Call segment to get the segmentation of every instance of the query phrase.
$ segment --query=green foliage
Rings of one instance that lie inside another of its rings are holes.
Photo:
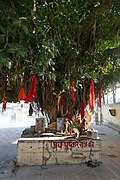
[[[0,66],[4,66],[8,68],[9,70],[11,67],[11,58],[10,60],[9,56],[6,56],[8,55],[4,53],[0,53]]]
[[[19,58],[26,58],[27,56],[27,49],[22,45],[20,45],[16,43],[10,43],[9,45],[8,43],[8,48],[7,52],[9,52],[9,53],[17,55]]]
[[[115,50],[120,44],[120,29],[119,31],[120,23],[120,0],[113,1],[111,0],[107,1],[91,0],[75,0],[49,1],[45,0],[37,1],[25,0],[16,1],[14,0],[10,1],[4,0],[6,1],[1,0],[0,15],[0,67],[6,66],[7,70],[6,76],[8,76],[9,86],[13,83],[16,87],[20,85],[18,79],[22,78],[25,79],[29,78],[29,74],[32,70],[40,78],[56,81],[56,87],[54,87],[54,91],[58,94],[65,89],[69,89],[69,81],[72,79],[77,88],[80,81],[82,87],[83,83],[86,82],[85,86],[88,87],[89,79],[93,78],[96,83],[103,80],[104,76],[104,85],[106,88],[109,82],[118,80],[117,76],[120,68],[120,63],[118,54]],[[0,76],[2,76],[2,68],[0,68]],[[110,79],[109,77],[115,77]]]

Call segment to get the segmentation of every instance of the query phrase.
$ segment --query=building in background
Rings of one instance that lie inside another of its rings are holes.
[[[108,90],[103,96],[103,103],[104,105],[116,103],[120,103],[120,84],[117,84],[116,86],[110,89],[109,88],[109,92]]]

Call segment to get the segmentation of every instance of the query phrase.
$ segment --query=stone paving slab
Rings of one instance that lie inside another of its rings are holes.
[[[14,173],[12,178],[11,176],[11,180],[28,180],[26,179],[31,180],[39,180],[40,179],[40,175],[41,169],[39,166],[25,166],[23,167],[19,167],[17,168],[15,173]]]
[[[32,167],[34,166],[24,167],[18,167],[20,168],[16,171],[18,172],[14,174],[13,177],[7,178],[4,179],[7,180],[120,180],[120,176],[111,169],[105,165],[103,164],[95,168],[87,167],[86,164],[81,164],[83,165],[55,165],[42,167],[38,166]]]

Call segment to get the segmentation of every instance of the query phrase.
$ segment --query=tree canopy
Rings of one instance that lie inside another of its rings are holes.
[[[1,94],[7,90],[10,101],[17,101],[18,92],[20,88],[29,78],[31,72],[35,73],[37,77],[37,88],[36,101],[42,109],[53,117],[53,114],[57,115],[65,115],[68,110],[72,111],[80,108],[80,102],[84,97],[88,100],[89,84],[90,79],[94,79],[96,90],[98,83],[102,83],[104,89],[106,89],[109,84],[115,82],[120,81],[119,75],[120,65],[120,28],[120,0],[80,0],[33,0],[21,0],[17,1],[13,0],[0,0],[1,4],[0,11],[0,86]],[[62,98],[64,107],[63,112],[59,112],[57,105],[60,94]],[[70,84],[71,80],[73,87],[74,85],[76,101],[73,103],[71,96],[72,87]],[[29,88],[29,84],[25,89],[27,93]]]

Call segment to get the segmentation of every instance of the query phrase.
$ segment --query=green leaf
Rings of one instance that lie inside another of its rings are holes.
[[[29,34],[29,30],[28,30],[27,26],[26,26],[22,24],[21,27],[25,34]]]
[[[28,51],[25,47],[16,43],[11,43],[7,45],[9,46],[7,47],[9,47],[7,51],[8,52],[14,54],[15,54],[19,57],[23,58],[27,57],[27,53]]]
[[[11,67],[11,59],[9,57],[5,57],[0,55],[0,66],[4,66],[10,69]]]

